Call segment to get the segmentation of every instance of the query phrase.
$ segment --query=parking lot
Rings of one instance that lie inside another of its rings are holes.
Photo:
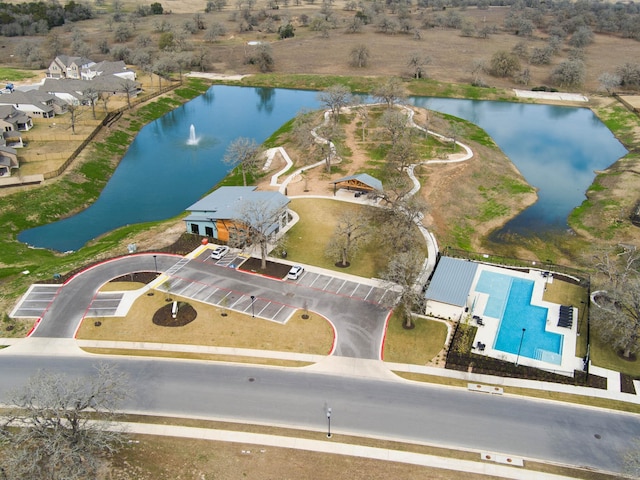
[[[42,316],[48,307],[53,301],[62,285],[50,284],[35,284],[30,287],[16,307],[10,315],[11,318],[38,318]]]

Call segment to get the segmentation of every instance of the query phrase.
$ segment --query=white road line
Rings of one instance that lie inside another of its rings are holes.
[[[220,289],[216,287],[215,286],[213,291],[203,300],[205,303],[209,303],[209,299]]]
[[[338,294],[339,292],[344,286],[347,282],[347,280],[343,280],[343,282],[335,293]]]
[[[230,308],[234,308],[236,304],[237,304],[242,300],[243,300],[245,296],[243,295],[241,295],[231,306]]]
[[[310,287],[314,286],[313,285],[317,280],[320,276],[319,274],[316,274],[316,278],[313,281],[309,286]]]
[[[369,291],[365,297],[364,296],[363,300],[366,300],[374,289],[374,288],[372,285]]]
[[[352,297],[353,297],[353,296],[360,286],[361,284],[356,283],[356,286],[355,287],[349,296]]]
[[[258,313],[258,315],[261,315],[263,311],[267,309],[267,307],[273,302],[268,302]]]

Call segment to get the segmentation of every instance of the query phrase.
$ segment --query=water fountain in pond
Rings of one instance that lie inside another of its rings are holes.
[[[198,145],[200,139],[196,136],[195,127],[192,123],[190,126],[190,131],[189,138],[187,141],[187,145]]]

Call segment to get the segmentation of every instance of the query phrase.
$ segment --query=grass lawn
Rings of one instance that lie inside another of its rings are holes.
[[[190,323],[181,327],[165,327],[156,325],[151,321],[155,312],[166,305],[165,293],[153,290],[154,296],[144,295],[137,299],[126,317],[111,317],[89,318],[84,320],[78,332],[77,339],[185,344],[256,349],[325,355],[331,350],[334,338],[333,329],[323,317],[310,313],[310,319],[301,319],[301,312],[293,315],[285,325],[256,318],[221,308],[173,296],[174,300],[183,301],[191,304],[197,312],[197,318]],[[94,324],[99,321],[100,327]]]
[[[585,311],[585,306],[588,300],[588,295],[586,290],[578,285],[555,279],[551,283],[547,283],[545,292],[542,300],[563,305],[572,305],[578,308],[578,317],[579,321],[578,330],[581,334],[577,341],[576,356],[583,357],[586,355],[587,343],[587,315]]]
[[[389,260],[389,252],[381,248],[373,237],[368,243],[363,245],[358,252],[351,260],[351,265],[346,269],[335,267],[335,260],[325,257],[325,251],[326,247],[336,227],[336,219],[344,212],[349,210],[356,211],[375,207],[370,207],[328,199],[295,199],[291,201],[290,208],[300,216],[300,221],[287,233],[286,248],[289,260],[369,278],[377,277],[383,272]],[[421,245],[426,257],[426,246],[423,241]]]
[[[430,362],[443,348],[446,340],[447,328],[445,324],[438,321],[422,319],[415,319],[415,328],[410,330],[404,329],[402,325],[403,321],[395,311],[389,322],[384,346],[383,355],[384,360],[388,362],[424,365]]]
[[[627,374],[640,379],[640,360],[628,361],[621,358],[612,348],[605,344],[594,334],[592,328],[590,341],[591,345],[591,360],[594,365]]]

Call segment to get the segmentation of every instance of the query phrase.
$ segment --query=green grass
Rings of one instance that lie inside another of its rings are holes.
[[[39,76],[39,73],[32,72],[27,70],[11,68],[7,67],[0,67],[0,82],[17,82],[33,78]]]
[[[388,362],[424,365],[431,361],[444,347],[447,333],[447,326],[443,323],[438,321],[422,319],[415,319],[415,329],[407,330],[402,327],[403,320],[395,311],[389,321],[384,347],[383,358]]]
[[[281,126],[268,138],[262,143],[265,148],[272,148],[280,146],[283,144],[282,137],[292,131],[295,120],[295,118],[293,118],[286,122]]]
[[[628,361],[621,358],[618,355],[613,349],[599,339],[597,335],[594,334],[594,329],[592,326],[590,339],[591,347],[591,360],[594,365],[627,374],[636,378],[640,378],[640,361]]]
[[[119,159],[126,151],[133,137],[129,131],[115,130],[104,140],[90,145],[87,159],[68,174],[56,181],[35,189],[14,193],[0,198],[0,223],[3,227],[3,234],[0,240],[3,264],[12,266],[0,269],[0,280],[3,284],[3,292],[7,299],[15,299],[33,282],[49,279],[56,273],[65,273],[92,262],[99,257],[126,253],[125,239],[135,233],[146,230],[159,223],[151,223],[128,226],[102,236],[77,252],[64,255],[42,249],[32,249],[17,240],[17,236],[21,231],[56,221],[84,209],[97,199],[116,167]],[[134,111],[124,114],[133,118],[141,125],[157,118],[181,103],[174,99],[162,98],[142,107],[140,117]],[[30,275],[20,275],[23,270],[30,270]],[[200,87],[190,89],[195,96]]]

